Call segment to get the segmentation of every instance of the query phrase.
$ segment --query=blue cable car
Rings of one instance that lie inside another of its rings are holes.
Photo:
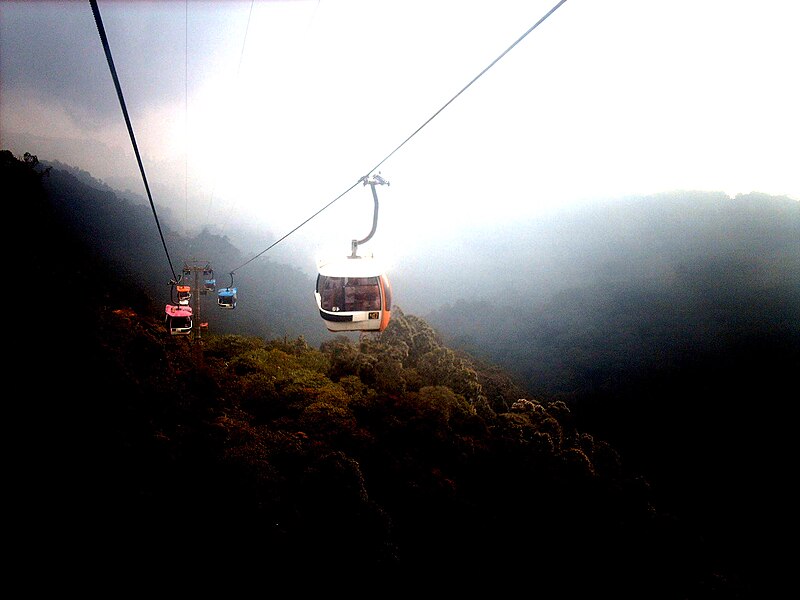
[[[223,288],[218,291],[218,306],[227,309],[233,309],[236,307],[237,299],[237,287],[230,287],[228,288]]]
[[[203,273],[204,277],[204,287],[206,291],[210,291],[212,292],[216,290],[216,281],[213,270],[209,267],[205,268]]]
[[[218,291],[218,306],[227,309],[233,309],[236,307],[237,299],[237,288],[233,286],[234,278],[233,280],[234,273],[230,272],[231,281],[229,286]]]

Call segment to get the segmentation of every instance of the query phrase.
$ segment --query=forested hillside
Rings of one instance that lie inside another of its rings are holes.
[[[469,288],[475,295],[462,296],[424,315],[448,345],[504,367],[535,395],[565,400],[580,427],[610,442],[647,478],[663,505],[690,519],[743,569],[757,569],[760,586],[776,577],[774,563],[783,559],[775,541],[790,515],[782,505],[789,485],[785,476],[793,467],[791,412],[800,368],[800,202],[754,193],[731,198],[721,194],[685,192],[625,201],[602,202],[474,239],[475,255],[489,261],[500,255],[489,251],[490,243],[502,240],[504,269],[500,272],[472,262],[470,272],[482,274],[482,285]]]
[[[140,576],[143,561],[160,573],[204,566],[210,575],[266,580],[269,585],[333,573],[329,590],[356,589],[373,576],[391,592],[412,584],[463,591],[489,585],[492,589],[564,597],[608,595],[633,598],[759,598],[782,578],[770,572],[785,508],[775,492],[788,477],[779,434],[791,401],[766,379],[761,393],[748,381],[749,404],[734,396],[736,417],[715,402],[713,412],[698,403],[716,386],[731,393],[740,379],[723,370],[693,388],[679,388],[662,372],[636,380],[636,390],[698,455],[648,453],[647,436],[664,433],[623,395],[562,398],[528,391],[494,362],[452,348],[426,320],[398,309],[385,333],[359,341],[331,336],[317,346],[301,336],[252,334],[242,321],[236,334],[213,328],[200,345],[168,336],[160,319],[164,293],[149,274],[134,272],[113,247],[116,238],[103,238],[102,253],[85,233],[86,223],[69,219],[71,200],[58,192],[56,168],[44,173],[33,156],[21,160],[1,152],[2,183],[17,210],[26,245],[25,276],[58,297],[44,319],[26,318],[19,340],[13,396],[22,411],[14,435],[18,481],[14,488],[26,528],[16,541],[22,555],[49,569],[69,574],[77,561],[125,577]],[[732,492],[751,499],[754,511],[731,512],[745,503],[737,496],[727,507],[709,484],[702,487],[695,513],[674,500],[692,492],[663,486],[700,483],[700,469],[684,480],[677,473],[654,484],[645,474],[649,457],[659,461],[658,476],[698,460],[707,479],[730,482],[732,458],[743,474]],[[696,518],[717,508],[742,535],[739,545],[724,546],[734,538]],[[101,193],[79,199],[89,207],[117,200]],[[159,239],[140,240],[155,247],[152,259],[163,265]],[[700,452],[719,442],[720,430],[737,443]],[[153,229],[143,206],[138,236]],[[624,429],[621,448],[608,440]]]
[[[148,202],[130,194],[122,195],[86,173],[54,162],[41,184],[51,202],[51,208],[76,239],[90,245],[94,253],[113,269],[118,279],[143,290],[161,306],[170,301],[170,280],[180,276],[183,265],[192,261],[209,262],[221,287],[236,285],[242,300],[237,311],[208,310],[202,317],[216,333],[230,333],[246,329],[254,335],[266,337],[303,335],[311,344],[318,345],[325,337],[325,328],[318,322],[313,293],[314,280],[294,266],[275,263],[267,255],[249,264],[244,273],[229,274],[249,259],[225,236],[213,235],[207,229],[188,239],[176,231],[174,215],[157,205],[158,223]]]
[[[800,203],[792,199],[753,193],[730,198],[721,193],[679,192],[659,196],[599,202],[499,229],[463,233],[458,239],[471,249],[469,270],[473,283],[454,270],[447,277],[461,282],[439,287],[438,302],[429,301],[424,316],[455,346],[500,363],[540,393],[565,396],[594,387],[612,387],[620,375],[677,368],[689,356],[710,355],[754,338],[797,339],[800,302]],[[400,269],[415,270],[414,259]]]

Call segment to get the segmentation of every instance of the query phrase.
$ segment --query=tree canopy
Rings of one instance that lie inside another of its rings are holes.
[[[344,589],[378,577],[385,590],[412,583],[469,591],[478,585],[516,591],[521,584],[546,595],[606,594],[634,598],[741,597],[742,583],[696,531],[660,507],[647,480],[629,466],[623,455],[600,437],[579,428],[568,403],[532,396],[499,368],[447,347],[426,320],[397,309],[387,330],[356,341],[343,336],[313,347],[303,338],[213,333],[204,336],[200,361],[192,340],[169,336],[143,290],[120,280],[113,264],[99,259],[48,205],[38,177],[20,183],[15,174],[12,190],[36,228],[53,233],[33,249],[31,272],[66,289],[79,276],[89,294],[65,294],[59,309],[69,316],[52,336],[21,336],[19,365],[46,365],[46,374],[20,382],[15,396],[24,408],[15,440],[24,461],[15,495],[31,525],[18,543],[43,560],[70,564],[75,540],[80,539],[94,567],[125,571],[145,555],[155,564],[212,565],[231,576],[256,566],[270,584],[301,581],[310,574],[335,574],[329,589]],[[3,181],[16,164],[4,155]],[[36,545],[46,539],[47,555]]]

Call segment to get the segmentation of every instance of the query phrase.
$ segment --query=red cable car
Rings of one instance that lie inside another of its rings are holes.
[[[177,285],[176,287],[178,302],[178,304],[183,306],[188,305],[191,298],[191,287],[187,285]]]

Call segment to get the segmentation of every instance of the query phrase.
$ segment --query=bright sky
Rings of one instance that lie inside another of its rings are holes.
[[[379,187],[380,215],[372,247],[398,256],[423,249],[427,239],[463,228],[522,219],[579,202],[680,189],[785,195],[800,200],[800,35],[800,2],[790,0],[567,0],[378,168],[391,185]],[[558,0],[405,0],[165,1],[97,0],[156,206],[169,206],[190,232],[208,224],[237,244],[238,227],[264,228],[262,250],[305,221],[365,176],[558,4]],[[0,130],[3,148],[77,166],[117,188],[146,194],[88,1],[0,1]],[[287,252],[312,245],[349,253],[351,239],[364,238],[371,229],[373,204],[370,188],[359,185],[275,248]]]

